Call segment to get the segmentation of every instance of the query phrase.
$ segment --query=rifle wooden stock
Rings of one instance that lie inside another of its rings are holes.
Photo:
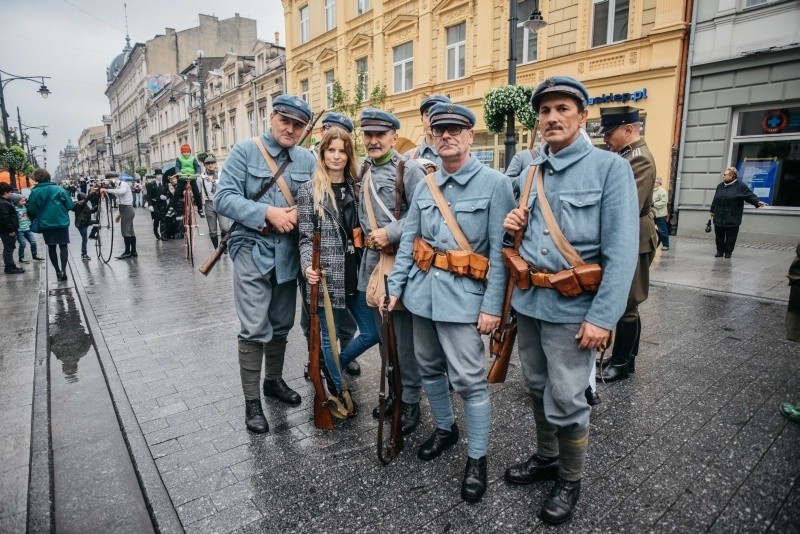
[[[308,373],[314,387],[313,414],[315,427],[329,430],[334,428],[333,420],[330,412],[326,406],[326,398],[325,389],[322,381],[319,357],[321,346],[321,340],[320,319],[318,313],[319,283],[309,284],[309,308],[310,322],[308,339],[309,359]],[[312,243],[312,268],[319,273],[320,267],[320,259],[321,243],[320,230],[316,222],[316,215]]]
[[[207,276],[222,256],[227,248],[227,243],[228,237],[238,224],[234,221],[229,230],[221,239],[218,248],[204,261],[199,270],[202,274]],[[314,126],[327,110],[323,110],[315,115],[307,125],[300,140],[296,145],[302,145],[305,140],[312,130]],[[252,200],[258,201],[269,189],[281,174],[288,164],[288,158],[281,166],[273,180],[260,190]],[[267,222],[265,227],[266,233],[262,232],[265,236],[269,234],[271,225]]]
[[[510,305],[511,297],[513,293],[515,281],[509,276],[504,300],[503,311],[500,326],[492,332],[490,340],[490,354],[493,359],[487,377],[488,383],[492,384],[505,382],[513,348],[516,339],[517,329],[517,324],[516,319],[511,311]]]
[[[379,461],[385,466],[400,454],[403,448],[402,419],[402,385],[400,373],[400,367],[393,321],[391,314],[386,308],[389,299],[388,284],[388,276],[384,275],[385,294],[382,321],[383,340],[380,346],[381,360],[381,380],[379,392],[379,415],[377,447]],[[394,402],[392,408],[390,433],[385,456],[383,452],[383,431],[387,398],[386,390],[387,374],[387,366],[392,368],[392,380],[390,385],[394,398]]]

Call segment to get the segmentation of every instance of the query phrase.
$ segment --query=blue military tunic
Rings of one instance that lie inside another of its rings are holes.
[[[441,159],[436,149],[427,143],[427,140],[424,136],[422,142],[418,148],[407,151],[404,155],[408,158],[413,159],[423,158],[429,160],[438,166],[436,167],[441,167]]]
[[[504,217],[515,207],[510,183],[504,175],[481,164],[473,154],[455,174],[449,174],[441,167],[435,174],[435,179],[474,252],[489,258],[488,284],[463,276],[458,277],[449,272],[432,266],[427,273],[421,271],[411,257],[414,238],[420,236],[440,252],[459,248],[436,205],[426,182],[420,183],[415,192],[403,232],[400,248],[389,282],[389,294],[401,297],[406,308],[416,315],[436,321],[460,323],[476,323],[481,312],[497,316],[501,315],[507,273],[503,265],[501,253]]]
[[[575,298],[562,297],[555,289],[533,287],[525,291],[515,288],[512,301],[513,308],[524,315],[553,323],[580,323],[586,321],[606,329],[613,329],[624,311],[638,255],[638,204],[636,187],[630,165],[618,155],[595,148],[585,137],[579,135],[575,142],[553,155],[543,148],[534,163],[542,166],[545,193],[561,231],[586,263],[599,263],[605,270],[598,293],[583,292]],[[555,245],[542,217],[535,187],[532,187],[528,203],[530,214],[520,249],[523,258],[540,270],[557,272],[570,267]],[[520,177],[520,185],[524,187],[527,170]]]
[[[224,164],[214,202],[217,212],[221,215],[240,223],[232,233],[228,243],[230,254],[233,260],[244,244],[253,243],[252,252],[254,262],[261,274],[265,275],[274,269],[277,283],[281,284],[297,278],[299,271],[299,256],[296,235],[273,232],[267,236],[260,235],[260,231],[265,225],[267,206],[282,207],[290,206],[276,183],[258,202],[251,200],[274,175],[253,140],[245,140],[236,144]],[[270,131],[260,137],[279,168],[287,156],[291,161],[282,174],[295,198],[299,186],[311,179],[316,163],[314,156],[306,148],[296,146],[285,149],[276,142]]]

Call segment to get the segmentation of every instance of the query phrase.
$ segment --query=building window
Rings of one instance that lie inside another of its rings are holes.
[[[230,120],[230,134],[231,146],[232,146],[237,142],[236,125],[236,117],[231,115]]]
[[[326,31],[330,31],[336,26],[335,13],[335,0],[325,0],[324,4],[325,8]]]
[[[797,178],[800,174],[800,106],[741,111],[735,114],[731,154],[732,164],[739,170],[739,179],[748,185],[761,200],[775,206],[800,207],[800,182]]]
[[[330,70],[325,72],[326,100],[326,107],[331,108],[333,104],[333,97],[334,75],[334,70]]]
[[[601,46],[621,41],[627,40],[628,30],[629,0],[593,0],[593,14],[592,47]]]
[[[230,74],[228,77],[228,89],[232,89],[236,87],[236,74]]]
[[[303,44],[309,41],[309,8],[307,5],[299,9],[300,19],[300,43]]]
[[[356,7],[357,15],[361,15],[363,14],[370,9],[370,1],[368,0],[356,0]]]
[[[252,137],[256,136],[257,124],[256,126],[254,115],[254,111],[250,110],[252,111],[248,111],[248,121],[249,127],[250,137]]]
[[[309,86],[309,82],[308,79],[306,79],[301,81],[301,97],[305,102],[310,104]]]
[[[259,115],[261,119],[261,133],[268,131],[269,127],[269,117],[267,113],[267,108],[268,107],[264,106],[259,108]]]
[[[744,5],[745,8],[747,8],[765,4],[768,3],[768,0],[745,0]]]
[[[516,47],[519,52],[517,56],[517,64],[525,64],[537,61],[538,43],[538,32],[531,31],[522,24],[521,22],[516,33]]]
[[[368,68],[368,58],[363,58],[356,61],[355,68],[356,66],[356,77],[357,93],[360,92],[364,101],[369,100]]]
[[[219,121],[219,131],[221,135],[221,142],[220,146],[222,147],[226,147],[227,145],[227,136],[226,125],[224,120],[220,120],[222,121]]]
[[[394,92],[399,93],[409,91],[413,88],[413,43],[409,42],[393,48]]]
[[[466,34],[466,24],[463,23],[452,27],[447,28],[447,46],[446,50],[447,60],[447,75],[446,77],[447,81],[465,77],[465,56]]]

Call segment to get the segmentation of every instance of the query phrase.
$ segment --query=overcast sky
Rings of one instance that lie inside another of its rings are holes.
[[[0,0],[0,69],[18,76],[50,76],[46,83],[52,94],[45,100],[37,93],[38,84],[20,80],[7,83],[4,91],[10,126],[17,126],[17,106],[19,106],[23,123],[29,126],[47,125],[48,138],[44,139],[37,130],[28,130],[32,145],[46,145],[49,169],[54,170],[58,163],[58,154],[70,138],[75,146],[83,128],[101,124],[102,114],[109,114],[109,105],[104,93],[106,86],[106,68],[125,45],[125,20],[122,0]],[[132,44],[145,41],[163,33],[166,26],[181,31],[198,25],[198,13],[216,16],[222,20],[236,14],[257,20],[257,37],[273,42],[275,30],[281,33],[281,45],[285,44],[283,11],[279,0],[127,0],[128,25]]]

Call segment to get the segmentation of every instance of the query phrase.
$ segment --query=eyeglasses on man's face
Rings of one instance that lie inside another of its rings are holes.
[[[460,135],[465,128],[465,126],[459,125],[446,125],[444,126],[432,126],[431,129],[433,136],[437,137],[441,137],[445,131],[452,136],[456,136]]]

